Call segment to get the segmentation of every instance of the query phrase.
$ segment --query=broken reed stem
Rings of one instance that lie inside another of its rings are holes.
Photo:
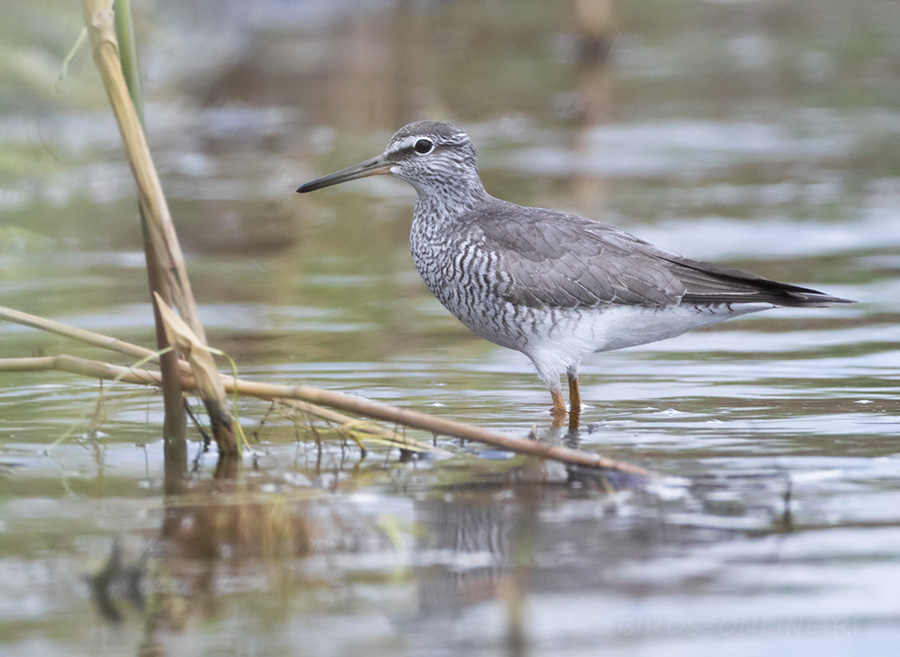
[[[163,192],[135,106],[131,99],[123,73],[114,26],[113,0],[82,0],[83,14],[92,46],[94,60],[102,79],[118,125],[126,155],[137,185],[139,206],[146,223],[151,248],[147,249],[149,258],[158,258],[160,272],[163,280],[151,281],[151,285],[168,301],[169,296],[183,318],[202,344],[208,344],[203,326],[199,319],[184,260]],[[207,409],[216,441],[222,453],[231,454],[237,453],[237,443],[233,423],[224,394],[224,387],[217,381],[199,392]],[[167,388],[167,404],[173,401],[172,388]],[[151,263],[148,267],[152,276],[155,267]]]
[[[320,408],[323,404],[368,417],[450,436],[479,441],[513,451],[556,460],[567,464],[612,469],[640,476],[652,476],[647,470],[627,463],[580,451],[512,437],[493,431],[421,413],[307,386],[288,386],[251,382],[223,375],[222,379],[229,392],[237,388],[238,393],[265,399],[296,399],[308,405],[300,408],[324,419],[345,424],[356,420],[331,409]],[[162,377],[158,373],[134,369],[67,356],[0,360],[0,371],[33,371],[57,369],[73,373],[104,378],[115,378],[121,375],[123,381],[147,385],[159,385]],[[113,350],[138,359],[156,356],[151,350],[93,332],[0,306],[0,318],[35,328],[48,331],[99,347]],[[184,388],[192,388],[194,382],[186,362],[178,361]]]
[[[229,392],[236,390],[240,394],[267,400],[290,399],[328,406],[374,419],[454,437],[474,440],[517,453],[548,459],[575,466],[606,469],[646,478],[652,476],[651,472],[632,464],[569,448],[510,436],[491,430],[365,399],[303,385],[281,385],[238,380],[223,375],[223,380]],[[34,371],[44,369],[54,369],[97,378],[114,379],[131,383],[159,386],[162,378],[159,372],[127,367],[65,355],[50,357],[0,360],[0,371]],[[184,373],[180,382],[185,389],[194,389],[196,383],[191,375]]]
[[[187,467],[186,425],[187,419],[183,393],[177,371],[179,358],[177,352],[171,350],[159,311],[154,304],[153,311],[157,348],[161,352],[165,352],[159,359],[163,380],[162,390],[164,405],[163,433],[165,457],[175,470],[185,471]],[[143,106],[140,71],[131,17],[130,0],[114,0],[115,26],[120,61],[127,88],[141,126],[144,126]],[[150,294],[157,293],[171,305],[172,295],[161,267],[143,208],[139,201],[138,206]]]
[[[83,8],[95,62],[103,80],[120,132],[128,161],[137,184],[139,200],[146,213],[151,235],[171,284],[176,306],[194,332],[205,341],[205,333],[199,320],[183,257],[160,182],[135,108],[130,98],[120,63],[114,27],[114,15],[111,8],[112,0],[82,0]]]
[[[528,439],[518,438],[480,427],[362,398],[302,385],[281,385],[241,381],[237,391],[242,394],[267,399],[278,397],[286,397],[338,408],[344,411],[416,429],[430,431],[438,434],[473,440],[518,453],[552,460],[575,466],[616,470],[625,473],[647,477],[650,472],[638,466],[590,453]]]
[[[75,327],[56,321],[0,306],[0,319],[63,336],[87,344],[117,352],[138,360],[147,360],[161,361],[167,354],[162,355],[147,348],[94,332]],[[0,371],[36,371],[53,369],[52,357],[42,358],[0,359]],[[289,405],[301,411],[328,421],[344,424],[358,422],[355,418],[306,402],[289,403]],[[397,433],[378,427],[367,427],[366,431],[395,441],[399,440]],[[192,376],[188,362],[176,358],[175,363],[182,376]],[[417,443],[415,448],[423,450],[424,446]]]

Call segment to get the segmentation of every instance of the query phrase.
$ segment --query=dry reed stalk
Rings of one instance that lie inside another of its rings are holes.
[[[112,0],[81,0],[95,63],[101,76],[119,128],[127,158],[137,185],[139,205],[146,222],[149,237],[151,261],[155,253],[165,284],[158,285],[165,298],[170,294],[173,303],[192,331],[204,345],[208,344],[202,324],[199,319],[184,260],[158,176],[150,154],[140,120],[130,96],[121,66],[112,8]],[[214,435],[221,453],[231,454],[238,452],[232,419],[223,393],[220,397],[202,397],[210,417]],[[210,390],[222,388],[214,385]]]

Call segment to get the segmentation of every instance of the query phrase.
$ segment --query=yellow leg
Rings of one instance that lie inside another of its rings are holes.
[[[551,391],[551,394],[553,402],[553,407],[550,413],[555,417],[564,417],[567,412],[565,403],[561,391]]]
[[[578,375],[567,374],[569,390],[570,413],[577,415],[581,413],[581,399],[577,376]]]
[[[570,373],[567,374],[569,390],[569,400],[570,406],[568,427],[569,431],[576,431],[579,426],[581,407],[581,401],[580,392],[578,384],[577,375]]]

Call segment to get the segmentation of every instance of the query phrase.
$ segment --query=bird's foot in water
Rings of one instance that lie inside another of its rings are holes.
[[[581,409],[580,398],[572,405],[571,409],[567,409],[561,392],[557,391],[551,391],[553,402],[553,406],[550,412],[553,418],[552,425],[552,429],[561,429],[568,416],[568,431],[575,431],[579,428]]]

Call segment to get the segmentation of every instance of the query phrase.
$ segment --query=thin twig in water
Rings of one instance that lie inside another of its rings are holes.
[[[236,388],[241,394],[268,400],[283,398],[328,405],[349,412],[379,420],[466,440],[473,440],[518,453],[557,461],[570,465],[591,468],[610,469],[641,477],[651,476],[650,472],[638,466],[576,449],[511,436],[489,429],[353,396],[303,385],[281,385],[238,380],[223,375],[226,388],[230,391]],[[159,372],[124,367],[98,361],[93,361],[66,355],[52,357],[0,360],[0,371],[54,369],[103,378],[117,378],[124,381],[146,385],[159,385],[161,378]],[[182,384],[185,389],[193,389],[196,384],[192,377],[183,374]],[[401,440],[397,437],[396,446],[406,446],[409,439]],[[421,444],[415,443],[416,448],[421,449]]]

